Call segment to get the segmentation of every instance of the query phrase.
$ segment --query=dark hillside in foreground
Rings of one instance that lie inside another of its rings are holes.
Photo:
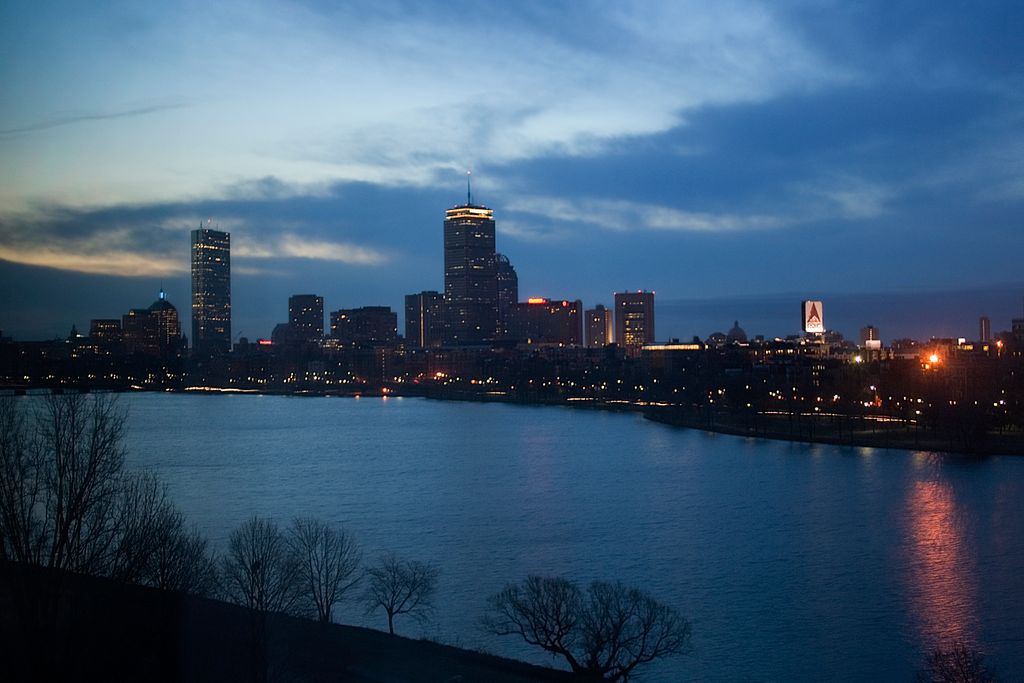
[[[89,577],[0,562],[0,638],[4,652],[0,677],[4,680],[207,681],[344,681],[386,683],[429,681],[484,681],[498,683],[573,680],[567,673],[429,642],[405,638],[363,628],[318,623],[280,615],[270,615],[264,624],[256,613],[228,603]],[[60,594],[58,619],[45,620],[48,626],[39,627],[26,620],[27,600]]]

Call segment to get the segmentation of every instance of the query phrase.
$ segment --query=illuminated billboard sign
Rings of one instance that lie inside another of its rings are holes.
[[[821,301],[807,300],[802,302],[802,328],[805,333],[824,333],[825,329],[823,321],[823,306]]]

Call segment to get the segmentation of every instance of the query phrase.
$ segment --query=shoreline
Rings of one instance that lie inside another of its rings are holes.
[[[935,434],[902,424],[898,427],[857,415],[810,416],[806,415],[785,416],[756,413],[705,412],[697,415],[685,410],[683,405],[615,399],[569,398],[529,399],[507,394],[487,394],[479,392],[426,388],[411,391],[404,385],[390,385],[357,390],[272,390],[210,387],[164,388],[19,388],[0,388],[16,395],[35,395],[75,390],[90,393],[167,393],[212,396],[221,395],[257,395],[262,396],[359,398],[424,398],[432,400],[539,406],[558,406],[576,409],[603,410],[614,412],[641,412],[646,420],[679,428],[733,436],[800,443],[932,452],[969,457],[1024,455],[1024,433],[988,433],[972,440],[963,434]]]
[[[705,424],[703,419],[684,415],[677,411],[646,411],[644,417],[648,420],[680,428],[741,437],[798,443],[913,451],[924,451],[966,457],[1006,456],[1011,457],[1024,455],[1024,435],[989,434],[984,442],[976,442],[968,449],[956,448],[950,436],[927,434],[901,429],[884,427],[873,432],[866,430],[855,430],[837,434],[834,430],[828,430],[825,424],[816,425],[817,431],[813,435],[793,434],[791,425],[786,418],[759,416],[760,425],[743,424],[724,416],[718,416],[718,421],[712,426]],[[854,416],[844,416],[850,419]]]

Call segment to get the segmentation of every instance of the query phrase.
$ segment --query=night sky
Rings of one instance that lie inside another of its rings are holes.
[[[208,218],[232,234],[234,334],[260,338],[285,319],[290,293],[320,293],[328,310],[366,305],[401,307],[405,293],[442,288],[443,210],[465,200],[465,171],[473,170],[474,200],[495,209],[499,251],[509,256],[520,277],[520,295],[583,299],[585,305],[612,304],[612,291],[642,288],[658,292],[658,338],[704,336],[740,321],[749,334],[783,335],[797,332],[799,299],[824,298],[826,326],[855,337],[858,326],[874,323],[887,341],[898,336],[976,336],[978,315],[989,315],[995,332],[1022,315],[1024,213],[1024,4],[1017,2],[472,2],[121,2],[91,3],[6,0],[0,11],[0,330],[17,339],[49,338],[153,302],[162,283],[189,330],[189,231]]]

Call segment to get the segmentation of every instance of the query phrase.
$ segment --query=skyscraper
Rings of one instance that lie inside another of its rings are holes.
[[[991,339],[991,325],[990,320],[986,315],[979,318],[979,341],[984,342],[989,342]]]
[[[192,352],[204,354],[224,353],[230,350],[231,340],[230,233],[201,227],[191,232],[192,321]]]
[[[643,345],[653,343],[655,339],[655,321],[654,292],[638,291],[615,293],[615,339],[617,343],[631,353],[638,353]]]
[[[323,297],[311,294],[297,294],[288,298],[290,335],[294,340],[304,342],[319,341],[324,335],[324,320]]]
[[[513,321],[518,301],[518,275],[507,257],[502,254],[497,254],[496,272],[497,288],[497,336],[502,337],[510,336],[513,325]]]
[[[612,342],[613,338],[613,327],[612,312],[599,303],[594,309],[587,310],[585,316],[586,346],[591,347],[602,347]]]
[[[471,344],[484,342],[495,338],[497,327],[497,262],[495,248],[495,224],[492,210],[484,206],[472,204],[471,192],[467,192],[467,203],[447,210],[444,225],[444,293],[446,324],[445,342],[451,344]]]
[[[405,342],[407,346],[417,348],[437,347],[443,343],[444,327],[443,308],[443,295],[435,291],[426,291],[416,294],[405,295]]]

